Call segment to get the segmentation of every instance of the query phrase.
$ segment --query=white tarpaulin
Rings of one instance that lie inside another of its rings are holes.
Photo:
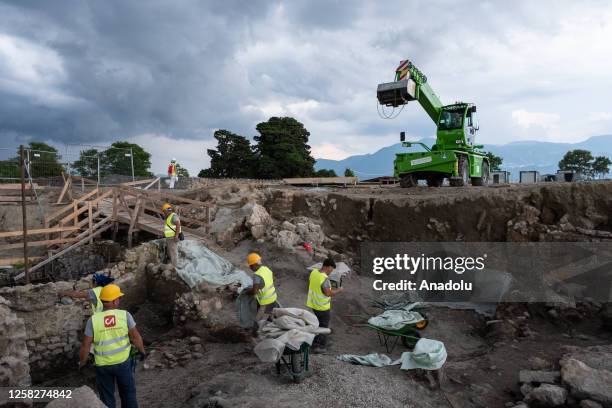
[[[403,309],[401,310],[388,310],[379,315],[372,317],[368,321],[368,323],[379,328],[389,330],[398,330],[409,324],[415,324],[424,320],[423,316],[419,313]]]
[[[264,339],[256,345],[254,349],[255,353],[262,362],[277,362],[284,352],[285,346],[297,351],[304,342],[311,345],[316,334],[328,334],[332,331],[327,328],[321,328],[317,318],[314,314],[306,310],[297,308],[275,308],[273,311],[273,321],[260,321],[259,335]]]
[[[199,241],[190,240],[180,241],[178,248],[179,255],[176,269],[178,274],[192,289],[203,281],[214,286],[222,286],[240,283],[240,290],[252,285],[252,279],[242,270],[237,268],[227,260],[210,250]]]

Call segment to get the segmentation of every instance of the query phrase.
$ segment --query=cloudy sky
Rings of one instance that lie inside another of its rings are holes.
[[[205,149],[211,147],[214,129],[228,129],[252,138],[257,123],[275,115],[290,115],[301,121],[311,133],[313,156],[338,159],[354,154],[371,152],[395,142],[401,129],[414,138],[434,135],[434,127],[419,105],[410,105],[394,120],[381,120],[376,107],[376,84],[393,80],[394,69],[401,59],[409,58],[428,76],[429,82],[445,104],[460,100],[478,104],[481,142],[499,144],[520,140],[579,141],[595,135],[612,133],[612,5],[610,1],[384,1],[198,1],[116,0],[94,1],[0,1],[0,148],[41,139],[73,153],[80,148],[66,145],[107,145],[118,139],[138,142],[153,154],[153,171],[163,172],[169,158],[174,155],[194,174],[209,164]]]

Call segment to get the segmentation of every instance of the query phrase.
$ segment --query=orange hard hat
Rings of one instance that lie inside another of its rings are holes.
[[[168,203],[164,203],[162,206],[162,211],[165,211],[172,208],[172,206]]]
[[[249,253],[247,257],[247,263],[249,266],[260,263],[261,261],[261,257],[259,254],[255,253]]]

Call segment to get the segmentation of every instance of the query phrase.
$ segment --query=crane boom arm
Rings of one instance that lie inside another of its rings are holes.
[[[443,105],[439,98],[427,82],[426,76],[419,71],[409,60],[403,60],[396,70],[395,81],[378,85],[377,98],[382,105],[395,107],[407,104],[410,101],[417,100],[436,125]]]

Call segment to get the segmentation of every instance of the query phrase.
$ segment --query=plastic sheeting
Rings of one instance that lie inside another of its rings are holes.
[[[246,328],[251,328],[255,326],[258,309],[257,308],[258,304],[256,298],[252,294],[248,294],[244,292],[237,297],[236,302],[237,314],[239,322],[241,327]]]
[[[419,313],[403,309],[401,310],[388,310],[379,315],[372,317],[368,320],[368,323],[379,328],[389,330],[398,330],[409,324],[415,324],[424,320],[423,316]]]
[[[237,268],[227,260],[210,250],[199,241],[190,240],[180,241],[178,247],[179,255],[176,269],[178,274],[187,284],[192,289],[202,282],[215,286],[222,286],[236,284],[240,284],[240,290],[252,285],[252,280],[247,273],[242,270]]]
[[[340,355],[336,357],[339,360],[366,366],[381,367],[395,365],[401,365],[400,369],[405,370],[417,369],[434,370],[440,369],[445,363],[447,358],[447,352],[443,342],[435,340],[423,338],[417,342],[413,351],[403,353],[398,360],[393,361],[387,356],[383,354],[374,353],[366,355],[354,355],[348,354]]]
[[[275,362],[279,360],[286,346],[294,350],[298,350],[303,343],[311,345],[316,334],[328,334],[332,331],[327,328],[320,328],[318,320],[314,314],[303,309],[295,308],[275,308],[272,313],[273,321],[260,321],[259,335],[264,339],[255,346],[254,351],[258,358],[263,362]]]

